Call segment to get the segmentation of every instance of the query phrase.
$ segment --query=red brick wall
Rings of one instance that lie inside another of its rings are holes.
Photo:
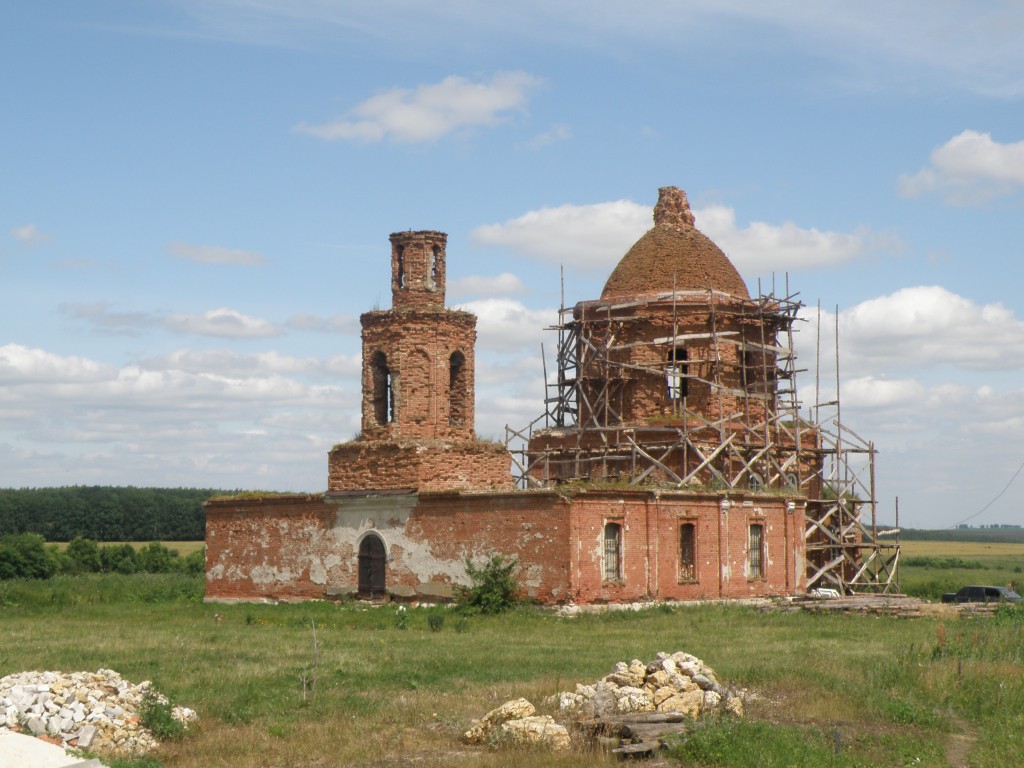
[[[211,502],[207,506],[207,599],[311,599],[355,593],[359,542],[365,535],[380,535],[388,552],[386,581],[389,592],[399,598],[448,599],[455,583],[465,583],[465,560],[470,557],[479,562],[492,553],[517,558],[522,567],[520,578],[529,596],[545,602],[613,602],[674,599],[734,598],[799,593],[805,589],[801,506],[789,513],[785,500],[775,497],[735,497],[724,511],[717,496],[636,492],[621,494],[583,493],[570,498],[550,492],[438,493],[341,497],[298,496]],[[603,577],[603,529],[607,521],[622,523],[622,580],[606,581]],[[679,573],[679,525],[683,520],[696,524],[696,579],[682,580]],[[746,577],[748,525],[757,521],[765,526],[764,578]]]
[[[321,497],[277,497],[207,503],[207,564],[206,597],[211,600],[314,599],[355,593],[358,585],[358,548],[363,535],[380,535],[387,548],[386,584],[390,593],[398,598],[450,599],[455,583],[467,583],[464,564],[469,557],[480,563],[492,553],[517,558],[522,565],[520,577],[527,595],[548,602],[565,600],[569,594],[568,504],[556,494],[515,493],[511,494],[437,494],[327,498]]]
[[[392,306],[397,309],[443,308],[445,301],[446,279],[446,233],[434,231],[408,231],[390,234],[392,248]]]
[[[206,599],[234,600],[295,600],[323,598],[328,576],[323,562],[333,546],[328,534],[333,518],[333,510],[323,502],[323,496],[277,496],[263,498],[208,502],[206,506]]]
[[[578,602],[615,602],[641,600],[734,598],[789,594],[803,591],[805,582],[802,541],[802,507],[789,511],[786,500],[775,497],[735,498],[724,511],[719,497],[712,495],[658,494],[639,492],[620,494],[583,494],[573,499],[574,545],[574,586]],[[610,522],[622,525],[621,580],[609,581],[603,577],[603,527]],[[748,527],[752,523],[764,524],[766,557],[763,578],[755,579],[746,576]],[[685,521],[695,524],[695,579],[680,579],[679,525]]]
[[[470,556],[479,566],[491,553],[516,558],[521,566],[518,576],[527,596],[546,602],[561,602],[570,598],[569,505],[560,497],[551,493],[516,493],[504,495],[473,496],[469,495],[423,495],[406,529],[409,538],[428,543],[433,556],[462,566]],[[415,552],[403,552],[396,559],[396,568],[416,560]],[[412,577],[416,569],[409,567],[404,578]]]
[[[363,437],[369,439],[472,439],[474,431],[475,316],[470,313],[439,308],[431,310],[385,311],[368,312],[361,316],[363,349],[362,416]],[[394,390],[394,419],[384,425],[378,420],[375,407],[374,356],[379,352],[385,355]],[[451,358],[455,352],[462,354],[462,382],[457,423],[452,423]]]
[[[442,441],[394,442],[357,440],[335,446],[328,456],[328,490],[333,491],[346,491],[416,489],[422,491],[475,490],[512,490],[514,483],[511,473],[511,456],[503,445],[481,441],[451,443]]]

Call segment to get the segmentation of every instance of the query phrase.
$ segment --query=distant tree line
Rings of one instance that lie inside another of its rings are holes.
[[[120,541],[199,541],[205,539],[205,518],[202,503],[213,495],[229,495],[234,492],[209,489],[112,487],[108,486],[70,486],[53,488],[0,489],[0,535],[29,533],[41,535],[48,542],[69,542],[77,536],[99,542]]]
[[[901,540],[908,541],[942,541],[988,543],[1024,543],[1024,529],[1018,528],[1001,527],[999,528],[963,528],[932,530],[924,529],[902,529],[900,535]]]
[[[112,544],[102,546],[90,539],[76,537],[62,550],[57,544],[46,544],[41,535],[30,533],[0,535],[0,579],[47,579],[57,574],[100,573],[134,574],[139,573],[186,573],[194,576],[204,572],[205,552],[201,549],[183,558],[177,552],[158,542],[152,542],[138,549],[129,544]]]

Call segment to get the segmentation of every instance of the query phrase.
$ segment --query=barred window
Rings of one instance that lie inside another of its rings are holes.
[[[695,525],[692,523],[683,523],[680,527],[680,580],[691,581],[696,580],[695,559]]]
[[[604,528],[604,579],[608,581],[617,581],[622,579],[621,558],[621,535],[622,525],[615,523],[607,523]]]
[[[764,526],[761,524],[752,524],[749,526],[748,553],[748,578],[763,578],[765,561],[764,550]]]

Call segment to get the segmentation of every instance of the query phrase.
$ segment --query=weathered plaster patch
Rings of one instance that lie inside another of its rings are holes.
[[[310,558],[309,577],[314,584],[323,585],[327,583],[327,571],[325,565],[319,560],[314,558]]]
[[[440,558],[433,553],[430,543],[410,536],[407,530],[410,519],[418,503],[418,495],[349,497],[332,500],[338,506],[331,534],[339,546],[347,545],[358,552],[358,542],[371,531],[384,539],[389,560],[414,574],[422,583],[432,576],[442,576],[456,583],[468,584],[468,579],[465,568],[465,558],[484,553],[469,552],[464,547],[457,559]],[[376,528],[374,524],[376,520],[388,520],[389,526],[383,530]]]

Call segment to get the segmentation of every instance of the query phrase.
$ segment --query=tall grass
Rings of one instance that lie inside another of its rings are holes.
[[[584,746],[564,756],[535,752],[497,753],[463,747],[458,738],[473,719],[508,699],[524,695],[547,713],[546,696],[603,677],[618,660],[651,659],[657,651],[685,650],[702,657],[728,686],[748,689],[746,722],[708,723],[672,752],[681,765],[751,766],[794,765],[874,766],[945,765],[944,746],[960,730],[978,736],[969,754],[973,768],[1024,764],[1024,683],[1019,672],[1024,641],[1024,609],[1001,607],[994,615],[953,621],[797,613],[766,613],[740,606],[670,607],[564,618],[537,608],[521,607],[501,616],[465,616],[445,608],[408,608],[402,630],[395,625],[395,607],[321,603],[286,605],[206,605],[200,601],[202,578],[160,575],[63,577],[45,582],[0,582],[0,675],[28,669],[94,670],[108,666],[136,682],[150,678],[173,702],[198,709],[200,725],[151,756],[168,768],[342,765],[581,766],[616,764],[611,756]],[[318,680],[316,699],[302,696],[302,676],[312,661],[311,621],[316,623]]]

